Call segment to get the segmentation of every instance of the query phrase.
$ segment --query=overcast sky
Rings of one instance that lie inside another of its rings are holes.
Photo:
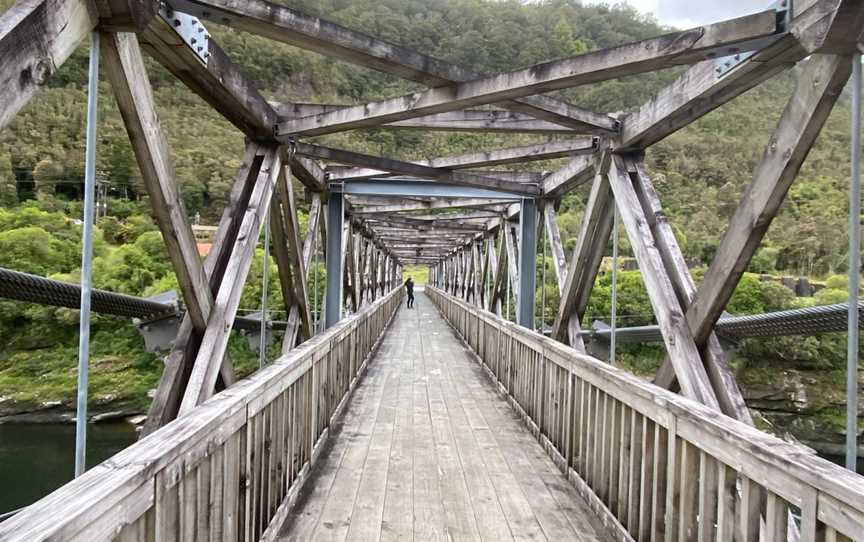
[[[661,24],[678,27],[682,29],[753,13],[766,9],[772,0],[624,0],[641,12],[653,13]],[[617,3],[610,0],[590,0],[585,3]]]

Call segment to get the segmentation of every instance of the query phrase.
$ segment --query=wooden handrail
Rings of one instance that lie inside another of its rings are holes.
[[[0,526],[0,541],[70,540],[240,540],[249,541],[274,539],[323,445],[332,419],[340,412],[403,297],[403,289],[399,288],[305,343],[181,417],[124,450],[30,506]]]
[[[792,540],[788,525],[799,524],[800,540],[864,540],[864,478],[813,455],[800,446],[788,443],[686,398],[663,389],[594,358],[467,303],[428,285],[425,291],[470,346],[553,459],[620,540]]]

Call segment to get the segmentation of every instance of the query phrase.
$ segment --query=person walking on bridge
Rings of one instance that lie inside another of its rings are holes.
[[[414,284],[413,280],[410,276],[405,283],[406,290],[408,299],[407,300],[407,308],[409,309],[413,308],[414,300],[415,300],[414,295]]]

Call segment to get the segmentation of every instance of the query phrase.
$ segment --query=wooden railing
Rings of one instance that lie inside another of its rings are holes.
[[[72,540],[95,541],[118,539],[125,541],[174,540],[273,540],[327,436],[330,422],[345,403],[384,330],[400,303],[403,289],[396,289],[370,306],[310,340],[247,379],[218,394],[194,410],[119,453],[0,525],[0,541]]]
[[[598,360],[427,286],[426,292],[454,328],[463,336],[538,439],[618,540],[782,541],[799,539],[803,541],[864,540],[864,478],[817,457],[802,448],[783,441],[683,397],[660,388]]]

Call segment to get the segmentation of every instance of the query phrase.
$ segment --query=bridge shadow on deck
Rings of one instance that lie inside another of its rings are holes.
[[[415,309],[400,308],[364,378],[358,386],[301,496],[281,531],[281,540],[399,540],[414,539],[509,540],[514,539],[603,540],[602,530],[585,503],[557,469],[460,340],[423,293],[418,293]]]

